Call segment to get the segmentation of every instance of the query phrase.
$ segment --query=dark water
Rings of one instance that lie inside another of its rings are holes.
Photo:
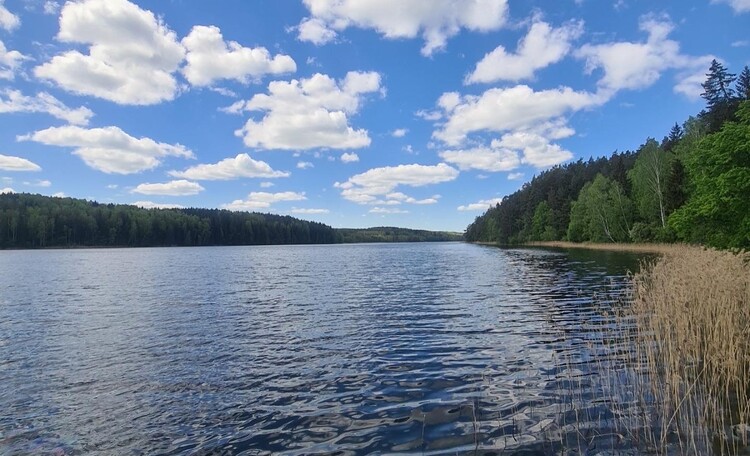
[[[330,454],[406,453],[423,454],[552,454],[608,451],[621,444],[608,427],[612,411],[596,398],[601,379],[592,355],[608,348],[604,329],[611,324],[610,307],[624,305],[625,272],[638,266],[633,255],[582,251],[507,250],[457,243],[442,244],[412,244],[0,252],[0,454]]]

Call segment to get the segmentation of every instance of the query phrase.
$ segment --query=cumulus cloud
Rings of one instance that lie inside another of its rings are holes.
[[[574,155],[569,151],[564,149],[559,145],[549,143],[548,139],[537,134],[525,132],[517,132],[504,135],[500,140],[493,140],[492,145],[497,148],[518,151],[522,154],[521,162],[538,168],[547,168],[562,163],[571,159]]]
[[[314,167],[313,163],[305,161],[299,161],[296,166],[299,169],[307,169],[312,168]]]
[[[473,169],[496,172],[513,170],[519,166],[521,162],[517,152],[509,149],[498,147],[477,147],[468,149],[444,151],[439,154],[446,162],[455,165],[462,170],[468,170]],[[496,142],[493,142],[493,146],[496,146]]]
[[[397,208],[387,207],[379,207],[377,206],[372,208],[367,212],[377,214],[405,214],[410,212],[407,210]]]
[[[241,178],[273,178],[288,177],[291,173],[273,170],[269,164],[263,161],[255,160],[245,153],[242,153],[233,158],[226,158],[214,164],[202,164],[188,168],[184,171],[170,171],[169,175],[188,179],[199,180],[231,180]]]
[[[136,138],[129,135],[116,126],[88,129],[72,126],[64,127],[54,127],[17,137],[19,141],[32,141],[48,145],[74,148],[73,154],[77,155],[91,168],[107,173],[130,174],[139,172],[157,167],[164,157],[172,156],[186,158],[195,158],[190,150],[179,144],[174,145],[157,142],[149,138]]]
[[[298,214],[310,215],[317,214],[327,214],[330,212],[328,209],[314,208],[292,208],[289,213]]]
[[[269,188],[274,186],[275,184],[272,182],[261,182],[260,185],[261,188]]]
[[[0,188],[0,195],[3,194],[10,194],[15,193],[14,189],[13,189],[9,187],[4,187],[6,188]]]
[[[43,6],[43,10],[44,14],[51,15],[56,15],[60,9],[60,5],[59,2],[51,0],[46,0]]]
[[[434,137],[450,145],[460,145],[469,134],[476,132],[498,132],[533,131],[554,139],[570,136],[573,132],[566,124],[565,116],[580,110],[600,105],[607,101],[607,97],[600,94],[575,91],[567,86],[555,89],[536,91],[525,85],[518,85],[513,87],[489,89],[479,96],[468,95],[464,96],[452,92],[442,95],[438,103],[446,119],[433,134]]]
[[[56,98],[46,92],[42,92],[33,97],[24,95],[18,90],[5,89],[0,91],[0,113],[45,113],[74,125],[88,125],[90,119],[94,114],[91,110],[85,107],[70,108]]]
[[[344,163],[349,163],[358,162],[359,160],[359,156],[355,153],[344,153],[340,156],[340,160]]]
[[[163,183],[146,183],[140,184],[131,191],[131,193],[137,193],[147,195],[174,196],[184,196],[195,195],[205,190],[202,186],[196,183],[185,180],[176,180]]]
[[[19,52],[14,50],[8,50],[2,41],[0,41],[0,79],[13,80],[21,64],[24,60],[28,60],[28,58]]]
[[[535,21],[531,26],[526,36],[518,42],[516,53],[508,53],[503,46],[499,46],[485,56],[477,64],[473,72],[466,77],[465,83],[489,83],[499,81],[516,81],[532,78],[537,70],[544,68],[563,59],[571,50],[572,42],[579,38],[583,30],[583,22],[570,22],[558,28],[554,28],[544,21]]]
[[[9,171],[41,171],[41,167],[38,165],[26,159],[19,157],[3,155],[0,155],[0,170]]]
[[[146,209],[180,209],[184,208],[184,206],[176,204],[157,203],[149,201],[137,201],[129,204],[136,206]]]
[[[600,68],[604,73],[598,83],[600,89],[613,92],[625,89],[635,90],[649,87],[659,79],[664,71],[671,69],[679,70],[677,93],[689,94],[695,91],[686,88],[687,84],[699,85],[693,76],[699,71],[705,72],[713,56],[689,56],[681,53],[679,43],[668,38],[675,26],[665,17],[641,16],[639,29],[648,34],[645,42],[617,42],[595,45],[585,44],[575,53],[576,57],[585,60],[586,70],[589,74]]]
[[[10,32],[16,29],[20,24],[20,19],[15,15],[8,10],[4,5],[4,0],[0,0],[0,28]]]
[[[724,3],[729,5],[733,9],[735,13],[741,13],[750,12],[750,0],[712,0],[712,3]]]
[[[34,74],[39,78],[51,80],[64,89],[74,93],[93,96],[126,105],[147,105],[173,99],[178,91],[178,84],[173,74],[184,59],[185,51],[174,33],[151,12],[140,8],[127,0],[85,0],[80,2],[67,2],[61,12],[58,40],[65,43],[78,43],[90,46],[86,54],[73,50],[62,53],[34,69]]]
[[[514,172],[516,173],[509,173],[507,177],[509,181],[510,180],[519,180],[523,178],[524,177],[524,173],[518,172]]]
[[[225,42],[219,28],[214,26],[194,26],[188,36],[181,41],[187,52],[187,65],[182,69],[182,73],[191,84],[197,86],[207,86],[218,80],[225,79],[231,79],[246,83],[267,74],[282,74],[296,71],[296,63],[290,56],[279,54],[272,57],[267,49],[263,47],[251,48],[245,47],[234,41]]]
[[[245,200],[235,200],[230,203],[222,205],[222,208],[235,211],[251,211],[261,209],[266,209],[270,208],[272,204],[279,202],[290,201],[301,201],[307,199],[304,192],[300,193],[287,191],[289,192],[270,193],[268,192],[251,192]]]
[[[336,182],[334,186],[340,189],[342,197],[350,201],[361,204],[382,205],[395,205],[403,202],[415,204],[432,204],[437,201],[437,196],[423,200],[418,200],[395,190],[400,186],[420,187],[454,180],[459,174],[458,170],[444,163],[433,166],[414,164],[375,168],[369,170],[363,173],[353,176],[343,183]]]
[[[399,138],[403,137],[408,133],[408,129],[404,128],[398,128],[400,129],[396,129],[390,134],[394,137]]]
[[[374,30],[389,39],[414,38],[421,35],[425,43],[421,51],[424,56],[432,55],[436,50],[444,48],[449,38],[459,33],[461,29],[484,32],[499,29],[505,24],[508,13],[507,0],[303,0],[311,13],[311,17],[304,19],[297,28],[300,40],[312,42],[319,45],[332,41],[338,33],[349,27],[355,27]]]
[[[458,206],[457,210],[462,211],[483,211],[488,209],[493,206],[502,202],[502,198],[492,198],[494,199],[482,200],[478,201],[478,202],[465,205]]]
[[[337,81],[324,74],[316,74],[308,79],[285,81],[272,81],[268,87],[268,94],[257,94],[248,101],[236,103],[229,108],[233,112],[249,111],[263,113],[263,117],[258,120],[250,118],[244,127],[235,133],[244,138],[244,143],[249,147],[268,149],[297,150],[317,148],[354,149],[368,146],[371,140],[366,129],[355,129],[349,125],[348,116],[357,113],[366,94],[380,91],[380,74],[373,72],[349,72],[343,80]]]

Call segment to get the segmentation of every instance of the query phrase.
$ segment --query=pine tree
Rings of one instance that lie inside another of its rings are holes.
[[[713,109],[716,105],[724,103],[731,100],[734,96],[734,91],[730,86],[736,80],[736,75],[729,72],[722,64],[713,58],[709,71],[706,75],[707,79],[702,85],[704,91],[701,95],[707,102],[709,109]]]
[[[750,100],[750,68],[746,65],[743,70],[740,74],[737,79],[736,85],[736,89],[737,95],[740,100]]]

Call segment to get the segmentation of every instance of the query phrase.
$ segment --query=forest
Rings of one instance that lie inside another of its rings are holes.
[[[117,247],[191,246],[309,244],[353,243],[358,242],[412,242],[461,240],[461,234],[385,227],[364,229],[336,229],[321,223],[306,221],[287,216],[213,209],[146,209],[131,205],[99,203],[80,199],[51,197],[39,195],[9,193],[0,195],[0,249],[18,248]]]
[[[489,242],[510,245],[533,241],[612,242],[684,242],[722,248],[750,249],[750,70],[746,65],[738,76],[714,59],[703,83],[705,109],[680,124],[676,123],[661,141],[649,137],[636,151],[628,151],[554,167],[541,173],[479,217],[466,228],[465,239],[471,242]]]

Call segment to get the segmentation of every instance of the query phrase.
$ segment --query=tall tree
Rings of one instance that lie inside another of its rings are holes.
[[[672,214],[669,220],[670,224],[681,238],[688,241],[704,243],[721,248],[750,248],[750,101],[743,101],[737,111],[738,122],[726,122],[719,132],[709,135],[700,141],[699,147],[688,156],[685,164],[693,185],[692,192],[686,204]]]
[[[750,100],[750,68],[746,65],[738,76],[736,86],[737,97],[742,101]]]
[[[630,240],[629,228],[632,220],[631,204],[619,184],[599,173],[594,180],[584,185],[577,200],[572,204],[570,222],[568,229],[568,240],[576,242],[584,241],[605,242],[618,242]]]
[[[701,95],[707,102],[710,110],[718,104],[731,100],[734,96],[734,91],[731,86],[737,76],[731,73],[719,62],[713,58],[709,71],[706,75],[707,79],[702,85],[704,91]]]
[[[666,216],[665,197],[666,181],[671,168],[671,155],[663,151],[654,139],[650,138],[640,147],[634,167],[628,174],[632,184],[633,193],[639,212],[644,219],[651,223],[656,216],[662,228],[666,227]]]

